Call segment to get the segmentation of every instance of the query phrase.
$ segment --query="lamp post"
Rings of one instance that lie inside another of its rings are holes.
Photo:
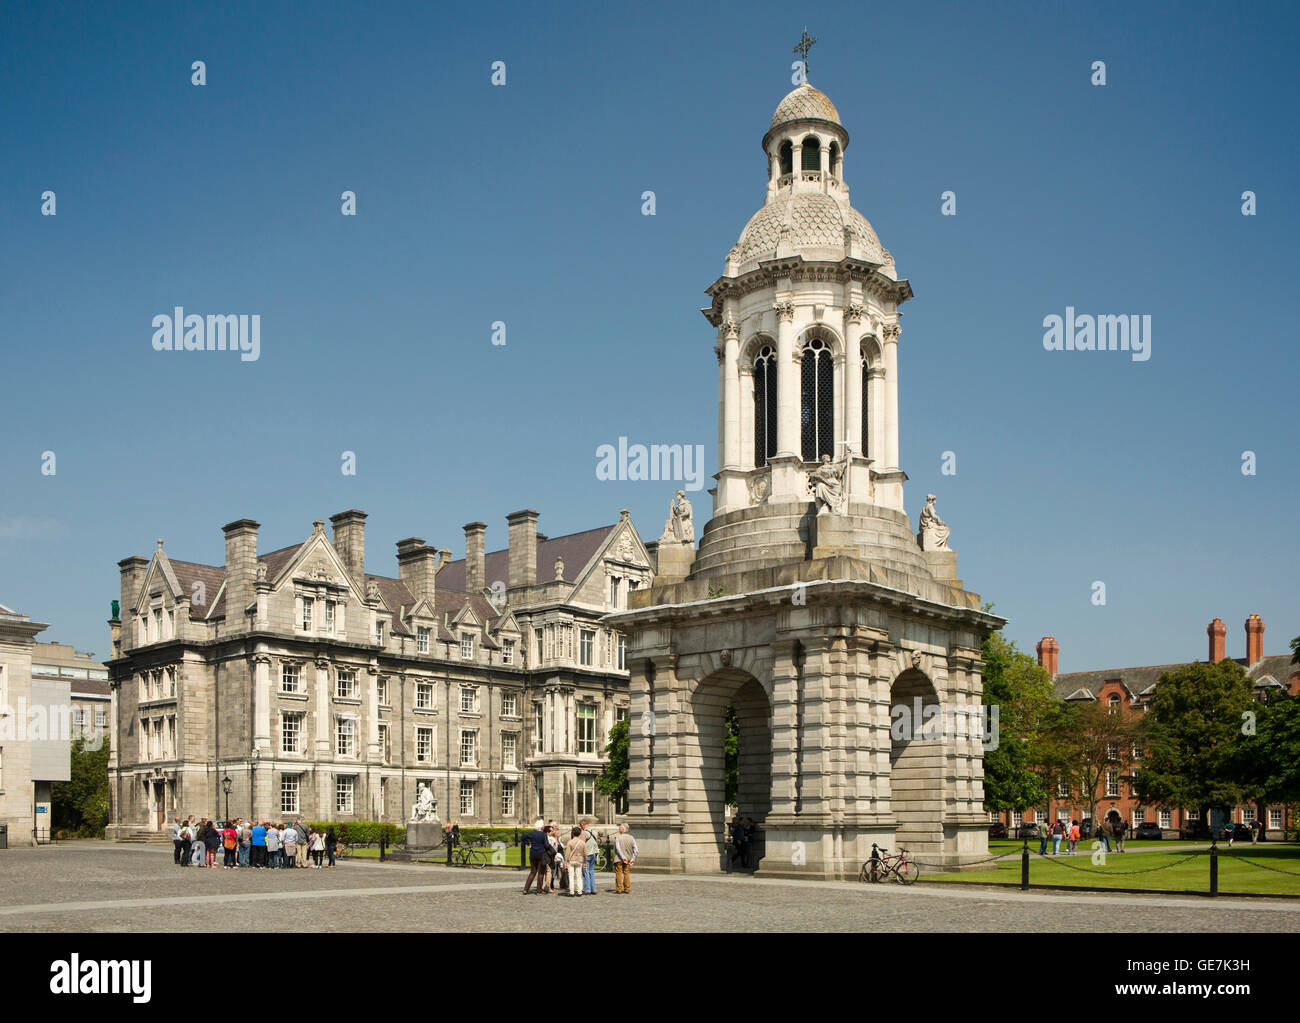
[[[221,781],[225,797],[225,819],[228,823],[230,819],[229,812],[229,801],[232,784],[232,780],[227,774]]]

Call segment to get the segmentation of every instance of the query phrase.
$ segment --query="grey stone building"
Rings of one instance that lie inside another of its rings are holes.
[[[780,102],[762,141],[768,171],[765,202],[745,226],[702,312],[717,331],[719,466],[711,516],[696,548],[693,528],[668,530],[658,545],[656,586],[607,620],[628,632],[632,702],[629,815],[646,866],[669,870],[718,870],[727,858],[723,737],[729,707],[739,730],[739,812],[759,825],[761,871],[803,877],[853,877],[875,843],[891,850],[904,847],[930,867],[970,865],[988,853],[982,786],[981,638],[1003,620],[982,611],[980,597],[963,587],[948,534],[930,494],[914,532],[903,502],[906,474],[899,463],[900,307],[913,293],[868,221],[850,205],[845,167],[849,136],[828,96],[803,83]]]
[[[538,814],[568,820],[584,814],[609,820],[614,810],[595,789],[609,730],[627,710],[627,676],[622,635],[600,619],[626,604],[626,593],[653,582],[649,556],[626,511],[613,524],[551,540],[538,532],[536,511],[508,515],[508,548],[488,554],[483,522],[466,525],[463,561],[415,536],[396,543],[397,576],[367,573],[365,513],[353,509],[332,516],[332,537],[320,520],[302,543],[260,555],[257,523],[246,518],[224,526],[226,557],[222,567],[175,560],[159,544],[152,556],[121,560],[121,618],[111,621],[111,837],[164,828],[168,820],[193,813],[234,817],[406,821],[421,781],[432,787],[441,817],[479,826],[529,824]]]

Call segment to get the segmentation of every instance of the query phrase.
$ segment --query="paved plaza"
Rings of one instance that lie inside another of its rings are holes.
[[[871,886],[856,883],[763,879],[707,875],[638,875],[631,896],[612,895],[612,875],[599,875],[599,895],[584,898],[522,896],[522,875],[514,871],[453,869],[439,866],[346,861],[334,870],[232,870],[182,869],[172,864],[170,847],[74,842],[51,847],[0,851],[0,932],[227,932],[245,929],[250,916],[262,931],[356,931],[521,932],[556,926],[580,912],[584,931],[774,931],[817,932],[906,931],[1039,932],[1045,919],[1119,913],[1125,931],[1184,932],[1300,932],[1300,901],[1009,891],[1005,889]]]

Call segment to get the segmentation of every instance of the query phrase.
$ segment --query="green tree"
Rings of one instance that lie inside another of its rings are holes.
[[[629,789],[628,773],[629,757],[629,721],[625,719],[615,723],[609,732],[606,751],[608,762],[596,782],[597,789],[611,801],[617,809],[625,807]]]
[[[1255,702],[1247,712],[1254,716],[1246,718],[1236,737],[1224,752],[1223,768],[1241,787],[1245,798],[1256,800],[1261,818],[1268,804],[1300,801],[1300,697],[1278,694],[1265,701]]]
[[[1036,742],[1040,725],[1054,703],[1051,679],[1046,670],[999,633],[991,632],[983,640],[983,705],[989,709],[990,723],[994,707],[997,713],[997,744],[984,752],[984,806],[991,811],[1020,810],[1045,802],[1047,794]]]
[[[1133,748],[1142,738],[1140,723],[1119,706],[1104,706],[1094,700],[1058,703],[1045,718],[1036,749],[1046,774],[1054,781],[1063,783],[1089,807],[1088,815],[1096,822],[1098,800],[1107,793],[1103,787],[1109,771],[1118,771],[1117,778],[1132,778],[1122,773],[1133,764]]]
[[[1173,807],[1198,808],[1207,822],[1210,808],[1238,803],[1243,796],[1243,786],[1230,768],[1247,712],[1252,710],[1252,685],[1241,666],[1227,658],[1217,664],[1192,663],[1161,675],[1143,723],[1146,752],[1136,786],[1139,800]]]
[[[728,705],[724,719],[725,728],[724,749],[725,777],[725,805],[736,807],[738,803],[739,762],[739,747],[740,741],[738,719],[733,705]]]
[[[53,829],[70,831],[82,837],[102,836],[109,818],[108,745],[101,740],[97,748],[87,748],[83,740],[72,741],[70,755],[70,781],[53,783],[51,796]]]

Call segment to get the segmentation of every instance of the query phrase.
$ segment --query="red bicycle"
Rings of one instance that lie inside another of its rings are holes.
[[[873,842],[871,858],[862,865],[858,879],[863,882],[878,883],[887,880],[895,880],[906,885],[914,883],[919,876],[919,865],[913,860],[908,859],[907,849],[902,849],[894,856],[888,855],[888,850],[881,849]]]

